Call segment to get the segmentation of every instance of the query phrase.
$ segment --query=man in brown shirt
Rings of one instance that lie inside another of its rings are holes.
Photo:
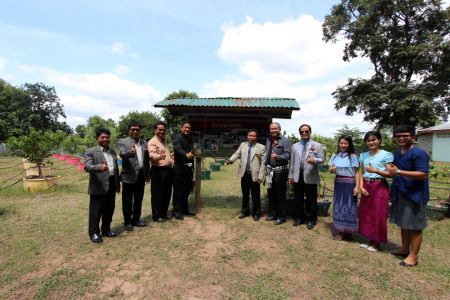
[[[167,220],[167,213],[172,193],[173,172],[173,168],[174,161],[172,157],[165,137],[166,129],[166,123],[159,121],[154,126],[154,137],[148,142],[148,146],[151,163],[151,195],[152,217],[153,221],[158,222],[163,222]]]

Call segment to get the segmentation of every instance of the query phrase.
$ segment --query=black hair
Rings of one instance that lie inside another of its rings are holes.
[[[159,125],[163,125],[166,129],[167,128],[167,124],[163,121],[159,121],[157,122],[153,125],[153,129],[156,130]]]
[[[105,134],[109,136],[111,136],[110,130],[106,128],[97,128],[95,132],[96,136],[97,139],[101,134]]]
[[[255,134],[258,135],[258,131],[255,129],[249,129],[247,133],[248,136],[248,133],[253,132],[257,133]]]
[[[411,125],[399,125],[394,131],[394,136],[398,133],[409,133],[412,135],[410,136],[415,136],[415,127]]]
[[[129,131],[130,127],[135,126],[139,127],[140,129],[141,127],[141,123],[138,121],[132,121],[128,122],[127,126]]]
[[[364,139],[363,137],[364,142],[368,142],[367,141],[371,136],[375,136],[381,143],[382,138],[380,132],[378,131],[369,131],[364,135]]]
[[[186,120],[182,122],[181,127],[182,127],[186,124],[192,125],[190,124],[192,123],[187,120]]]
[[[347,141],[348,143],[348,147],[346,152],[348,155],[349,160],[351,160],[351,154],[355,154],[355,150],[352,137],[348,135],[342,135],[344,136],[340,136],[338,140],[337,152],[335,153],[339,153],[340,151],[340,147],[339,145],[341,140],[343,139]]]
[[[312,133],[312,130],[310,125],[306,124],[303,124],[299,126],[299,132],[301,128],[304,127],[308,127],[310,132]]]

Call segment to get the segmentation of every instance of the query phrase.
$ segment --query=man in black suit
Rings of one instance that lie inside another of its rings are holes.
[[[95,243],[99,243],[103,242],[100,233],[99,223],[101,217],[102,221],[101,227],[103,236],[110,237],[116,237],[117,235],[110,227],[115,206],[115,192],[120,193],[120,184],[118,167],[116,154],[113,149],[109,148],[110,140],[110,130],[103,128],[96,129],[97,146],[87,150],[85,156],[85,171],[89,173],[89,180],[88,193],[90,194],[89,215],[89,231],[90,240]]]
[[[139,122],[132,121],[128,125],[129,137],[119,140],[117,145],[119,149],[122,160],[122,169],[121,178],[123,185],[122,200],[122,204],[124,220],[124,229],[128,231],[132,231],[134,226],[139,227],[143,227],[147,226],[140,219],[145,186],[145,182],[150,180],[150,172],[149,155],[146,141],[140,138],[140,134],[141,126]]]
[[[173,211],[172,213],[175,218],[179,220],[183,220],[183,216],[195,216],[195,213],[189,211],[188,204],[188,198],[192,187],[194,164],[194,156],[193,152],[194,146],[192,140],[189,135],[191,131],[191,124],[188,122],[184,122],[181,127],[181,133],[175,135],[173,139],[173,145],[175,158],[174,171],[174,181],[173,204]]]

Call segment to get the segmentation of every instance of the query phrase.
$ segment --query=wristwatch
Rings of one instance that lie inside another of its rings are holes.
[[[401,170],[399,169],[397,169],[396,174],[396,175],[400,175]]]

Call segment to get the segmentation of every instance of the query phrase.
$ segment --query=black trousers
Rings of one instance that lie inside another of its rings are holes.
[[[304,182],[303,173],[301,173],[300,177],[298,182],[294,184],[294,210],[293,217],[296,219],[301,219],[307,222],[316,222],[317,218],[317,184],[307,184]]]
[[[286,194],[288,174],[287,170],[281,170],[283,171],[273,173],[272,182],[272,187],[268,189],[269,207],[269,214],[277,218],[284,220],[286,219]]]
[[[122,206],[124,221],[124,225],[132,224],[139,221],[141,214],[143,195],[144,197],[145,181],[144,174],[143,170],[138,172],[138,177],[136,183],[123,183],[122,200]]]
[[[99,224],[101,219],[102,223],[101,225],[101,229],[103,233],[110,230],[110,226],[115,207],[115,180],[114,176],[111,176],[109,182],[109,190],[107,194],[99,195],[90,195],[89,210],[88,232],[90,236],[94,234],[100,235],[100,229]]]
[[[260,184],[257,182],[253,182],[251,174],[246,173],[241,179],[241,188],[243,197],[242,204],[242,212],[248,215],[250,212],[249,202],[250,198],[250,191],[251,193],[252,202],[253,206],[252,215],[260,215],[261,213],[260,189]]]
[[[183,214],[189,212],[188,203],[188,199],[192,186],[193,174],[184,174],[174,173],[173,194],[173,213],[179,213]]]
[[[152,166],[151,171],[151,198],[152,218],[155,220],[161,217],[167,217],[167,213],[170,201],[172,195],[173,175],[173,169],[170,167],[164,167]]]

